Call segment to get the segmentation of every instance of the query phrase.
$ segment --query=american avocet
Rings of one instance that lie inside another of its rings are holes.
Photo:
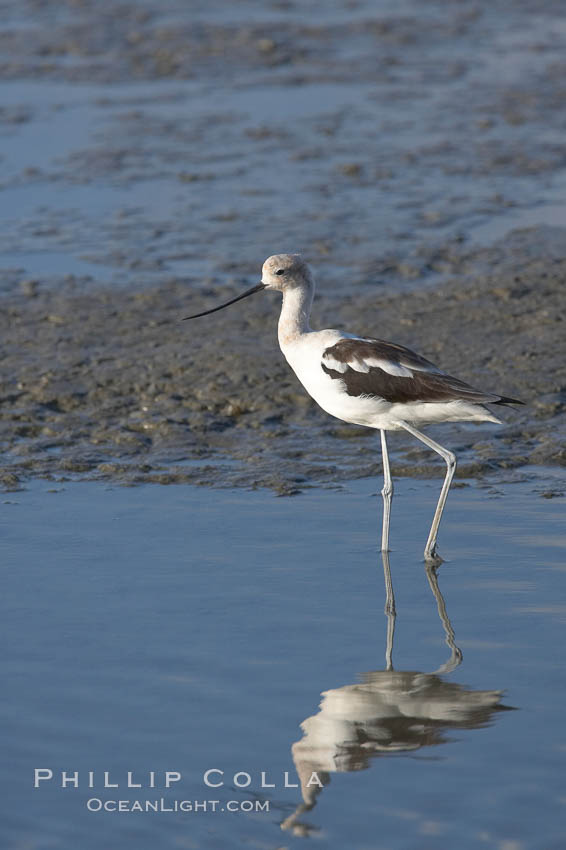
[[[309,322],[315,287],[314,278],[308,265],[299,254],[277,254],[268,258],[263,265],[261,283],[221,305],[186,318],[191,319],[210,314],[264,289],[283,292],[283,302],[278,325],[278,339],[283,355],[308,393],[329,414],[344,421],[380,430],[383,461],[384,486],[382,490],[384,505],[382,533],[382,551],[388,551],[390,517],[393,488],[385,431],[405,430],[441,456],[447,464],[447,470],[425,549],[425,560],[435,560],[439,524],[456,466],[456,456],[414,426],[445,422],[462,421],[502,423],[484,404],[522,404],[518,400],[476,389],[464,382],[444,373],[429,361],[405,347],[378,339],[357,336],[332,329],[312,331]]]

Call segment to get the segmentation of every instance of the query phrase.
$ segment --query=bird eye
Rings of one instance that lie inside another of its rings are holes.
[[[285,273],[285,269],[280,269],[275,272],[278,275],[283,275]]]

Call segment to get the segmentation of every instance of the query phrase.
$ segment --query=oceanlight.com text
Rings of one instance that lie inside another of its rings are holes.
[[[162,798],[157,799],[113,800],[103,800],[99,798],[89,798],[86,803],[86,808],[91,812],[118,812],[122,813],[149,812],[180,812],[193,814],[211,812],[269,812],[269,800],[231,800],[222,802],[218,800],[166,800]]]

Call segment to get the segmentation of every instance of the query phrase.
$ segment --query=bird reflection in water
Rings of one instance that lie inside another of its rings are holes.
[[[324,691],[318,713],[302,722],[303,738],[292,745],[292,756],[301,786],[303,800],[291,815],[282,822],[281,828],[305,837],[316,828],[299,819],[303,814],[313,809],[322,790],[330,781],[330,773],[366,770],[374,758],[393,753],[409,752],[446,743],[448,730],[482,728],[489,723],[496,712],[510,709],[501,704],[502,690],[483,691],[468,689],[454,682],[444,680],[440,675],[452,672],[462,662],[462,653],[456,645],[454,633],[438,583],[438,566],[427,565],[426,574],[436,602],[450,652],[448,660],[434,672],[394,671],[392,658],[396,612],[388,552],[382,553],[386,593],[387,637],[384,670],[361,674],[359,683]],[[317,774],[320,784],[308,784],[313,772]]]

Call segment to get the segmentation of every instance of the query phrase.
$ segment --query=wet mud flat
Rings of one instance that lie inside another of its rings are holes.
[[[380,471],[378,443],[372,430],[348,426],[326,415],[310,400],[282,358],[276,340],[278,297],[268,292],[201,321],[181,322],[183,316],[243,290],[244,280],[237,286],[220,283],[204,293],[191,280],[174,280],[138,293],[100,289],[76,293],[70,286],[5,296],[1,321],[3,369],[0,425],[6,486],[27,475],[77,475],[131,482],[153,481],[272,487],[287,494],[309,485],[374,474]],[[504,426],[445,426],[436,432],[461,456],[460,475],[468,477],[534,465],[566,465],[564,292],[566,261],[539,250],[533,259],[528,241],[545,244],[542,231],[524,231],[489,249],[479,249],[461,260],[464,268],[473,265],[477,272],[422,291],[378,294],[373,290],[353,296],[319,292],[314,314],[314,326],[338,326],[368,335],[389,336],[420,351],[447,370],[479,386],[526,400],[525,408],[499,409]],[[430,475],[442,471],[430,454],[398,435],[391,441],[398,454],[394,472],[405,475]]]
[[[525,399],[527,407],[503,412],[504,427],[446,427],[437,433],[461,458],[460,474],[468,476],[566,463],[564,349],[566,186],[563,8],[561,2],[479,2],[469,7],[443,2],[320,2],[216,3],[145,0],[139,3],[6,2],[0,40],[0,132],[3,159],[0,180],[0,432],[3,482],[8,488],[33,475],[271,487],[281,493],[379,472],[379,450],[372,431],[344,425],[318,410],[289,371],[276,346],[276,302],[268,294],[189,326],[179,319],[254,284],[263,258],[276,251],[302,251],[312,264],[320,284],[313,323],[390,339],[414,347],[443,368],[481,387]],[[396,474],[429,475],[442,471],[426,451],[395,436]]]

